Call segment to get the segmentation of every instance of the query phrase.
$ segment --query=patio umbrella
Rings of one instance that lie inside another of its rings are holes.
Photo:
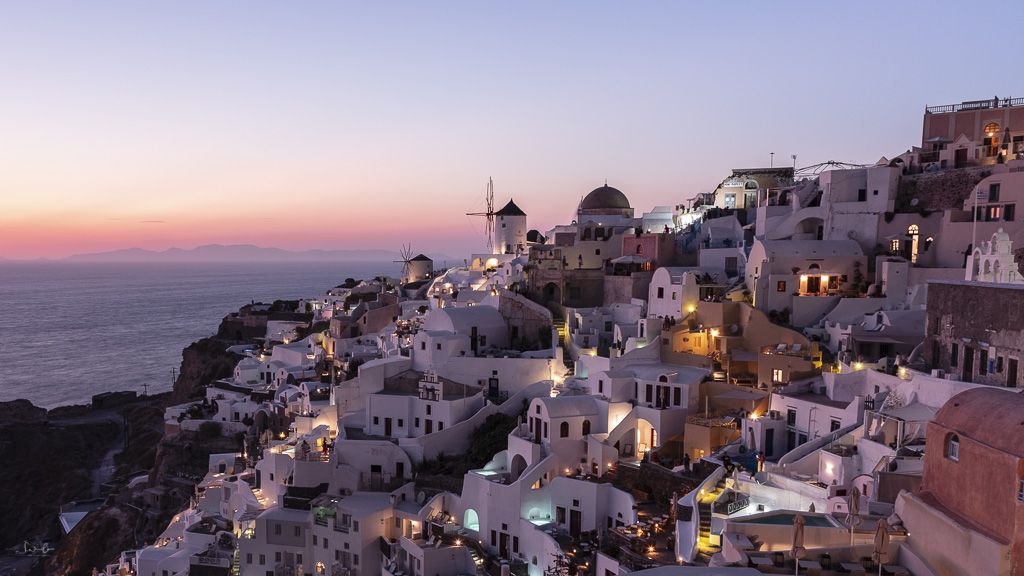
[[[795,574],[799,574],[799,559],[805,556],[806,551],[803,545],[804,539],[804,532],[805,520],[803,514],[796,514],[793,525],[794,529],[793,534],[792,549],[791,553],[796,567]]]
[[[886,561],[888,556],[889,534],[887,524],[884,518],[879,519],[874,540],[874,551],[871,558],[878,564],[878,574],[881,575],[882,571],[882,564]]]
[[[853,544],[853,536],[854,528],[860,524],[860,502],[861,494],[859,489],[855,486],[854,486],[851,491],[849,498],[847,521],[850,531],[851,547]]]

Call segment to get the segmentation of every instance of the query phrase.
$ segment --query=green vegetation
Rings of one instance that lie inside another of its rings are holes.
[[[519,417],[497,413],[489,416],[482,425],[473,431],[470,445],[464,455],[451,456],[441,453],[437,459],[421,463],[417,469],[417,483],[424,486],[461,492],[461,487],[464,475],[470,470],[482,468],[497,453],[506,448],[508,434],[518,425]]]

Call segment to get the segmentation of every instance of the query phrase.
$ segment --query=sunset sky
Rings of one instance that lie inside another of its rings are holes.
[[[531,228],[567,222],[581,196],[604,181],[625,191],[639,212],[658,204],[674,204],[714,187],[734,167],[765,166],[774,150],[777,164],[811,164],[831,159],[867,163],[918,144],[923,107],[975,99],[1024,95],[1020,58],[1003,29],[1024,17],[1024,3],[1000,3],[995,22],[987,10],[960,11],[961,3],[567,2],[6,2],[0,9],[0,258],[37,258],[129,247],[160,249],[212,243],[246,243],[287,248],[390,248],[411,241],[416,249],[458,255],[484,248],[483,224],[463,215],[481,208],[487,177],[494,177],[498,207],[511,196],[529,214]]]

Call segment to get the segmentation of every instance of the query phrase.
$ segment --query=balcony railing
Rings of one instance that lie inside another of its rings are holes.
[[[998,99],[997,98],[963,102],[959,104],[926,107],[926,113],[945,113],[996,108],[1017,106],[1024,105],[1024,98],[1010,98]]]

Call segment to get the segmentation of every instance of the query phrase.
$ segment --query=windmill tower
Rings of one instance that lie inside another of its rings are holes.
[[[433,260],[423,254],[412,256],[411,244],[407,244],[402,246],[401,255],[401,259],[393,262],[403,264],[400,281],[400,284],[407,284],[426,280],[433,277]]]
[[[400,252],[401,259],[392,262],[403,264],[400,279],[400,283],[404,284],[409,282],[409,276],[412,259],[412,255],[411,244],[403,244],[402,248]]]
[[[486,195],[486,212],[481,212],[467,213],[468,216],[484,216],[486,219],[486,232],[488,253],[494,253],[494,239],[493,235],[494,229],[494,219],[495,215],[493,199],[494,194],[493,183],[493,179],[489,178]]]

